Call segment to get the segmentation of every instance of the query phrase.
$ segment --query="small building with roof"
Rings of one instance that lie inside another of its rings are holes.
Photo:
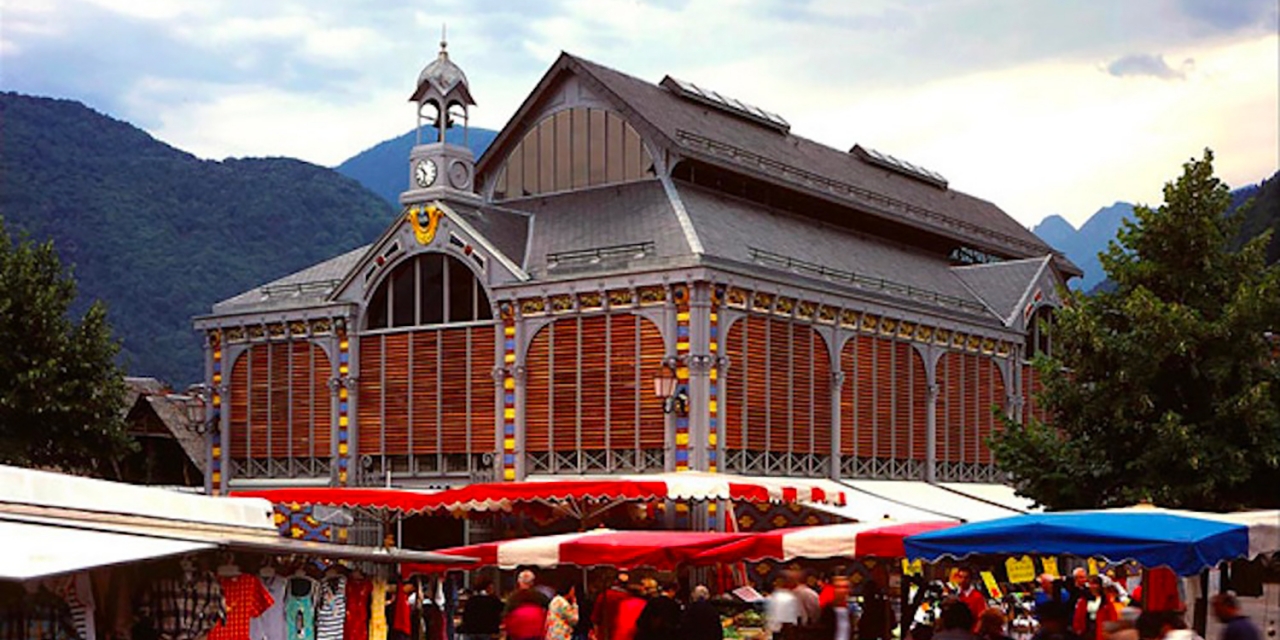
[[[1040,322],[1059,303],[1058,288],[1081,271],[988,200],[956,191],[941,174],[858,144],[844,151],[798,136],[782,116],[669,75],[656,84],[566,53],[557,58],[478,162],[467,148],[444,141],[443,130],[467,126],[474,101],[468,79],[443,47],[424,71],[411,95],[421,135],[408,158],[401,212],[371,244],[217,303],[194,323],[204,336],[210,407],[208,481],[213,492],[252,486],[436,486],[552,475],[591,475],[696,470],[758,475],[975,482],[999,478],[985,439],[1000,427],[996,410],[1021,421],[1036,413],[1031,355],[1052,345]]]

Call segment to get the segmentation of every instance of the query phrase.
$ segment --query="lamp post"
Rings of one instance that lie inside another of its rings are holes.
[[[655,396],[664,399],[664,413],[673,413],[682,417],[687,416],[689,399],[687,386],[680,384],[677,376],[675,363],[670,359],[663,361],[661,370],[658,376],[653,379]]]
[[[203,384],[197,384],[189,386],[186,393],[194,402],[184,401],[184,409],[187,420],[184,426],[187,430],[202,436],[208,433],[210,418],[207,409],[207,405],[210,395],[208,386]]]

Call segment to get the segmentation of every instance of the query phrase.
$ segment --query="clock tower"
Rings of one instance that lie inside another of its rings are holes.
[[[409,189],[400,195],[401,204],[407,205],[433,199],[449,197],[456,199],[479,199],[474,192],[474,155],[468,145],[469,107],[476,105],[469,91],[467,78],[461,69],[449,59],[446,42],[442,38],[439,56],[425,67],[419,75],[416,89],[409,101],[417,104],[416,143],[410,153]],[[446,142],[446,131],[459,126],[462,128],[462,145]],[[428,130],[427,126],[434,126],[434,131]]]

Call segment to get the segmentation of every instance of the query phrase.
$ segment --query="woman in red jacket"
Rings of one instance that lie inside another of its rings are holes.
[[[1105,624],[1119,619],[1117,608],[1104,587],[1103,579],[1099,574],[1090,577],[1088,581],[1089,595],[1078,600],[1073,621],[1073,630],[1084,640],[1105,640]]]

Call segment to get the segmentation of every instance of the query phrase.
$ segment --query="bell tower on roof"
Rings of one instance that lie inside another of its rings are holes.
[[[409,100],[417,105],[416,143],[410,153],[409,189],[401,194],[400,201],[405,205],[446,197],[478,199],[474,191],[474,155],[469,146],[469,109],[475,105],[465,73],[448,57],[447,42],[442,35],[438,56],[420,72],[416,88]],[[449,130],[461,126],[461,146],[448,140],[458,140],[458,136],[446,136]]]

